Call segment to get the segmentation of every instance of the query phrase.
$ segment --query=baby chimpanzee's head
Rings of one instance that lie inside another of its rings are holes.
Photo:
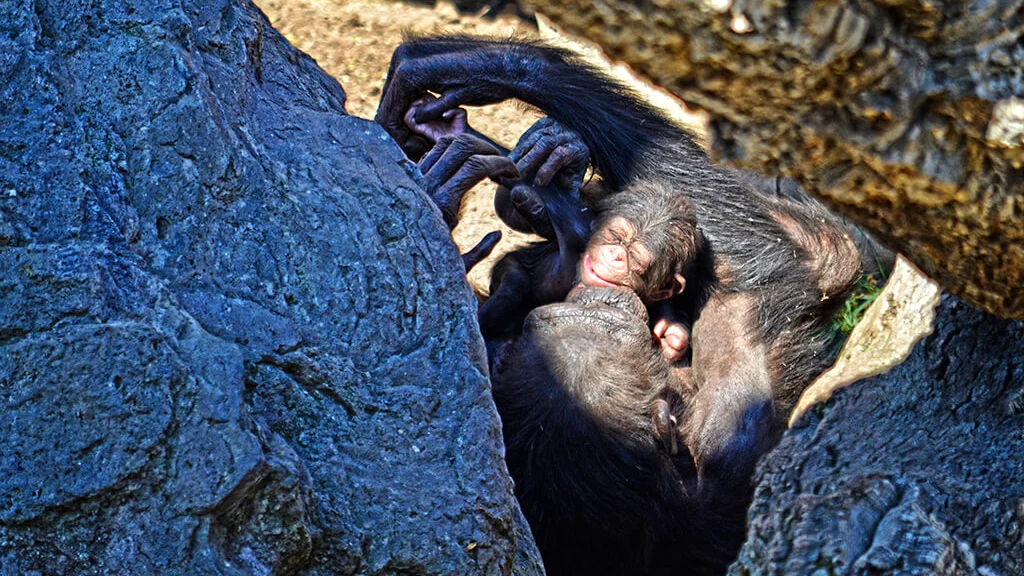
[[[703,242],[692,206],[685,196],[659,183],[643,183],[603,199],[598,206],[600,215],[581,262],[581,282],[588,286],[619,286],[633,289],[646,303],[665,299],[682,292],[685,287],[685,273],[694,261]]]

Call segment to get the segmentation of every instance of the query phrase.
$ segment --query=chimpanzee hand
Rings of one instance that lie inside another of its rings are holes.
[[[444,112],[441,118],[428,122],[421,123],[416,121],[415,116],[421,107],[427,103],[437,99],[432,96],[428,95],[413,102],[404,116],[404,121],[407,127],[415,134],[427,139],[433,147],[444,136],[458,136],[467,132],[469,128],[467,113],[463,108],[455,108]]]
[[[523,134],[514,150],[509,153],[509,158],[517,164],[523,182],[499,188],[495,200],[496,211],[501,219],[513,229],[528,233],[535,233],[549,240],[556,240],[556,226],[552,217],[560,218],[563,230],[572,231],[570,219],[579,218],[579,192],[590,158],[589,149],[575,132],[548,118],[542,118]]]
[[[418,164],[423,176],[423,187],[439,208],[450,229],[454,228],[458,221],[458,214],[464,195],[474,186],[485,178],[518,178],[519,174],[513,162],[503,155],[489,143],[469,134],[463,134],[456,137],[444,136]]]
[[[683,359],[689,348],[689,331],[684,323],[674,321],[665,317],[661,317],[656,320],[652,329],[652,335],[656,344],[661,349],[664,356],[669,362],[677,362]]]
[[[404,121],[405,115],[414,101],[429,93],[438,94],[437,98],[419,106],[415,114],[415,121],[422,124],[442,118],[443,114],[462,105],[485,105],[500,102],[517,96],[518,87],[535,85],[529,80],[535,75],[524,59],[516,57],[516,50],[530,50],[529,45],[516,45],[502,42],[464,38],[434,38],[410,41],[400,46],[394,51],[375,120],[399,143],[407,142],[409,130]]]
[[[560,189],[574,193],[579,190],[590,162],[590,150],[577,133],[546,116],[538,121],[522,135],[514,150],[509,154],[509,158],[514,162],[525,180],[532,178],[535,186],[546,186],[553,181]]]

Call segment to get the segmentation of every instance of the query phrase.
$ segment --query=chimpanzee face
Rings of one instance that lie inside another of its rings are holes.
[[[663,278],[654,277],[652,264],[658,257],[643,239],[638,227],[626,217],[614,216],[599,221],[580,263],[580,280],[583,285],[591,287],[623,287],[634,291],[646,301],[661,300],[682,292],[685,282],[681,275],[662,274]],[[671,268],[662,267],[666,272]]]
[[[638,292],[641,286],[640,281],[651,262],[652,255],[647,247],[637,239],[637,231],[634,225],[624,217],[613,217],[603,222],[592,235],[581,264],[581,278],[584,285],[594,287],[624,287]]]

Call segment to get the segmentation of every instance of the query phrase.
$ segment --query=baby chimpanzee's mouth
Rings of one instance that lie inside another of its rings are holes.
[[[585,285],[592,286],[597,286],[614,287],[619,285],[606,279],[599,274],[593,266],[593,262],[589,254],[584,254],[581,265],[581,275]]]

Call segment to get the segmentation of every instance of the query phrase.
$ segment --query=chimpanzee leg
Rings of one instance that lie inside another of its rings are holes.
[[[479,307],[478,318],[481,332],[486,340],[502,336],[515,329],[529,311],[528,301],[531,295],[531,275],[517,258],[515,252],[504,257],[492,270],[491,293],[489,299]]]

